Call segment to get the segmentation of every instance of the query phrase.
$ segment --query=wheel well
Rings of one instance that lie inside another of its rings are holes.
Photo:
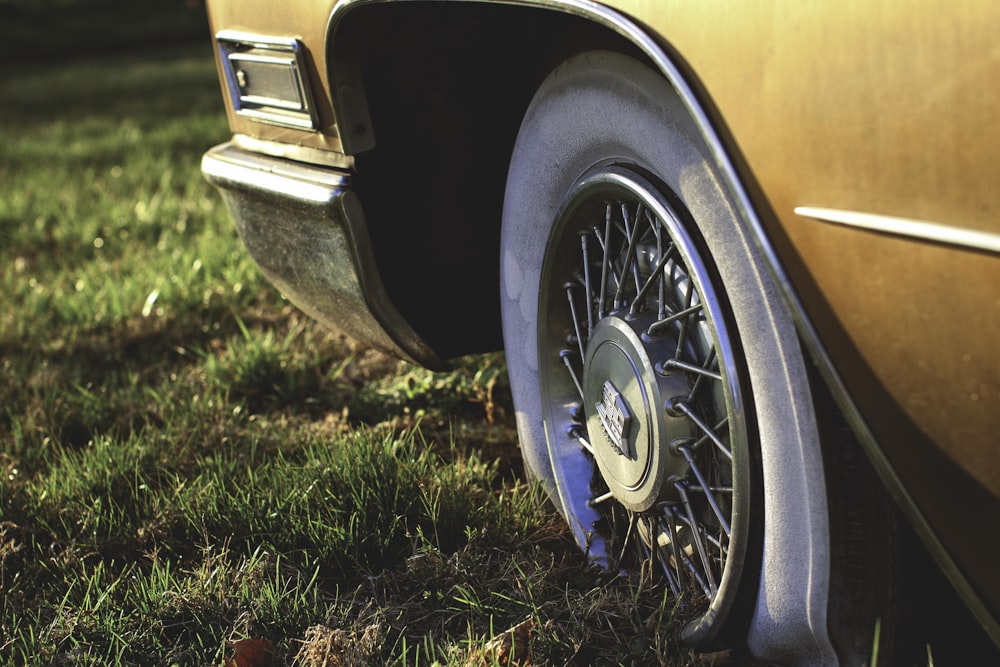
[[[391,301],[424,340],[444,358],[500,349],[499,280],[499,242],[503,195],[512,148],[523,115],[539,83],[558,63],[577,52],[597,49],[616,50],[645,59],[629,40],[584,18],[537,8],[487,3],[418,2],[361,4],[336,21],[332,29],[329,59],[338,119],[347,152],[355,154],[356,173],[354,184],[363,205],[378,269]]]

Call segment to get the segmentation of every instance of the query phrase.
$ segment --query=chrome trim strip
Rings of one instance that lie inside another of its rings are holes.
[[[799,206],[794,209],[795,214],[802,217],[845,226],[875,231],[893,235],[1000,254],[1000,235],[991,233],[949,226],[941,223],[884,215],[853,211],[818,207]]]
[[[225,29],[219,31],[216,35],[217,40],[221,40],[246,44],[264,48],[279,46],[289,49],[294,48],[298,40],[289,37],[269,36],[245,32],[235,30]]]

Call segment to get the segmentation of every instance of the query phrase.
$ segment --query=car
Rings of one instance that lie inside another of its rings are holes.
[[[990,640],[1000,643],[1000,344],[1000,122],[999,4],[981,0],[910,2],[693,2],[680,0],[318,1],[209,0],[207,6],[232,139],[203,156],[203,173],[223,194],[242,240],[265,275],[308,315],[371,346],[434,370],[465,354],[505,350],[524,463],[555,503],[587,557],[608,568],[656,569],[687,614],[682,639],[698,648],[742,647],[759,660],[796,664],[859,664],[871,655],[874,637],[905,639],[906,604],[915,595],[906,564],[912,553],[924,549]]]

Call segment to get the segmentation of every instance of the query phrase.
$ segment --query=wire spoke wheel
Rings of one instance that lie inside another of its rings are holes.
[[[681,203],[666,188],[636,169],[608,164],[591,170],[572,188],[554,224],[542,268],[538,326],[540,385],[555,476],[569,521],[583,528],[592,555],[612,568],[657,570],[692,619],[686,630],[687,640],[698,643],[717,634],[716,621],[725,617],[735,599],[748,542],[750,503],[746,399],[740,387],[739,355],[729,331],[723,294],[715,288],[712,269]]]

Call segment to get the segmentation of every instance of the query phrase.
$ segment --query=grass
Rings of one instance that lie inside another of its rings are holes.
[[[20,665],[220,664],[241,639],[269,640],[275,664],[507,664],[528,656],[532,664],[689,664],[701,660],[677,644],[672,602],[655,583],[593,570],[570,542],[566,529],[521,470],[502,356],[463,359],[452,373],[434,375],[367,350],[306,320],[263,280],[243,250],[220,200],[199,175],[200,154],[228,137],[210,50],[203,45],[131,55],[102,56],[4,71],[0,85],[0,417],[0,661]]]

